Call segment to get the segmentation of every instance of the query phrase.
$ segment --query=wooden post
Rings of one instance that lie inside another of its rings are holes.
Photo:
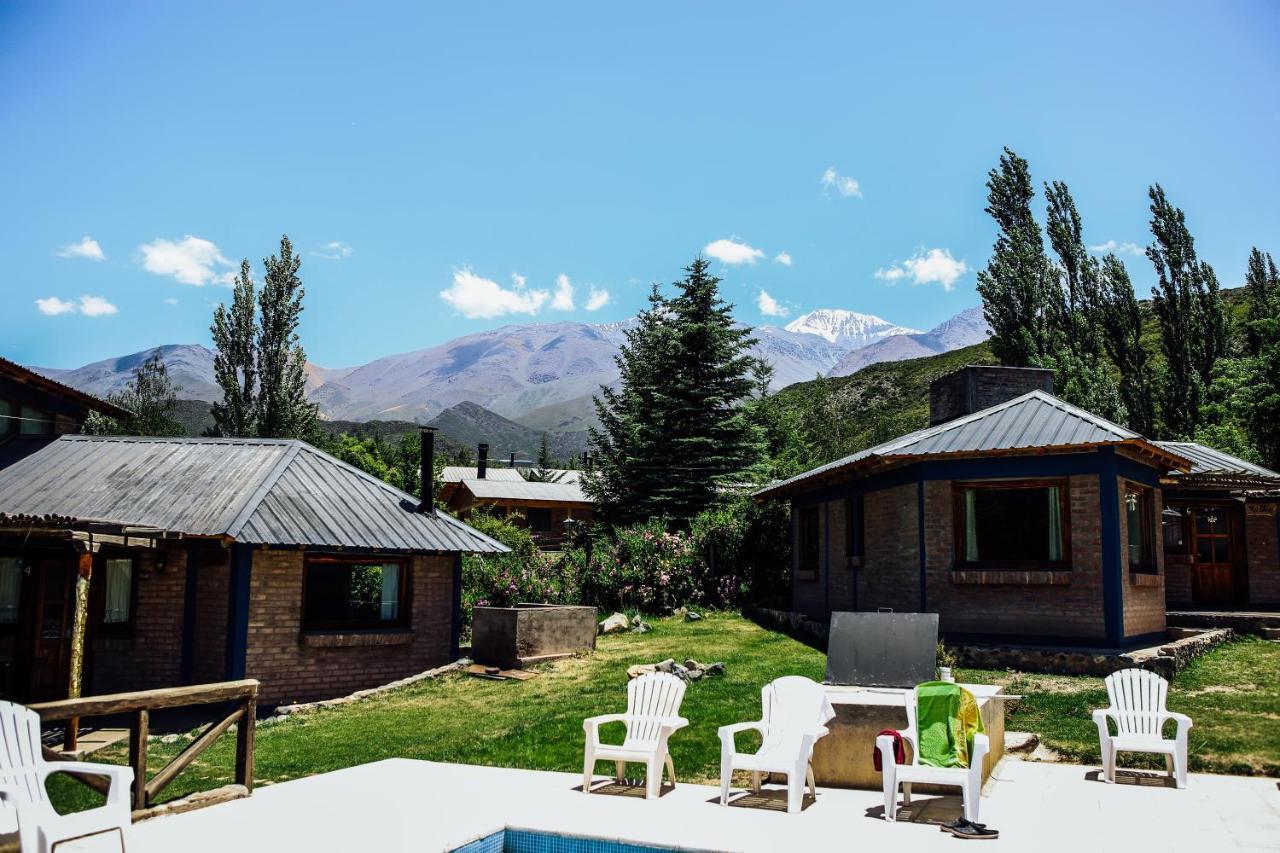
[[[147,808],[147,743],[149,735],[149,712],[147,708],[138,709],[135,720],[131,726],[129,747],[130,755],[130,764],[134,773],[132,797],[132,806],[135,811]]]
[[[237,733],[235,781],[245,787],[248,793],[252,793],[254,785],[254,755],[256,720],[256,697],[250,697],[244,703],[244,714],[238,723]]]
[[[92,574],[93,562],[93,553],[87,550],[78,555],[78,575],[75,586],[75,599],[69,669],[68,699],[81,697],[86,632],[88,619],[89,586]],[[64,747],[69,752],[74,752],[77,746],[79,718],[72,718],[68,720]]]

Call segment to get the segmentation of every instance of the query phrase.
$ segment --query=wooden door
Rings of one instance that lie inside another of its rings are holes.
[[[46,560],[38,564],[35,572],[36,582],[35,616],[32,627],[31,651],[28,695],[35,701],[65,697],[68,688],[70,655],[75,603],[76,564],[70,560]]]
[[[1218,505],[1191,506],[1191,528],[1193,564],[1192,591],[1194,603],[1211,605],[1231,603],[1235,598],[1233,538],[1231,531],[1230,515],[1231,507]]]

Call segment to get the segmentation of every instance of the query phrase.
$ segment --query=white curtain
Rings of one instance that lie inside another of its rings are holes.
[[[20,599],[21,584],[23,575],[19,557],[0,557],[0,624],[13,624],[17,622]]]
[[[132,586],[133,562],[130,557],[120,559],[107,559],[106,564],[105,604],[104,623],[121,623],[129,621]]]
[[[381,620],[390,621],[398,618],[398,592],[400,572],[400,565],[392,563],[383,564],[382,571]]]
[[[1059,487],[1053,486],[1047,489],[1048,495],[1048,534],[1049,538],[1048,547],[1048,559],[1054,562],[1061,561],[1063,557],[1063,535]]]

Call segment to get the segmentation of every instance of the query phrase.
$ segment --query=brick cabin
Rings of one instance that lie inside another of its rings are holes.
[[[1071,645],[1112,649],[1138,647],[1165,638],[1165,553],[1160,545],[1163,478],[1191,471],[1193,463],[1180,453],[1053,397],[1051,372],[1038,369],[969,366],[937,380],[930,391],[931,426],[814,469],[760,491],[761,499],[787,499],[792,505],[793,555],[792,610],[823,621],[835,610],[938,612],[943,633],[952,641]]]
[[[461,522],[302,442],[258,439],[190,439],[65,436],[0,473],[0,687],[5,697],[29,702],[68,695],[78,592],[87,591],[82,691],[86,695],[251,677],[261,680],[261,702],[271,704],[329,698],[388,682],[456,659],[460,619],[461,553],[505,551],[504,547]]]
[[[506,468],[493,468],[488,465],[488,444],[478,445],[477,467],[449,466],[441,471],[439,500],[464,521],[474,511],[483,510],[497,516],[507,518],[520,527],[528,528],[539,548],[553,550],[560,548],[569,529],[565,522],[589,524],[594,518],[594,503],[582,490],[579,471],[554,469],[544,472],[552,479],[542,482],[528,480],[513,464]]]
[[[44,447],[61,435],[81,432],[91,412],[118,419],[128,417],[130,413],[115,405],[43,376],[4,358],[0,358],[0,469]]]

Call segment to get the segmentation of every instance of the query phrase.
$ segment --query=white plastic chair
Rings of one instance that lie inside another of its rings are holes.
[[[881,755],[883,789],[885,800],[885,820],[896,820],[898,806],[897,799],[898,785],[902,786],[902,806],[910,805],[913,782],[960,787],[962,792],[963,812],[965,818],[971,821],[978,821],[984,759],[989,751],[989,737],[982,733],[975,734],[971,750],[968,768],[940,768],[919,763],[919,740],[917,724],[918,699],[914,687],[906,695],[907,728],[897,733],[911,746],[911,764],[895,764],[894,739],[891,735],[878,735],[876,742]]]
[[[637,677],[628,684],[627,711],[622,714],[608,714],[585,719],[583,725],[586,738],[583,775],[583,794],[589,793],[596,761],[611,760],[615,762],[617,782],[624,781],[625,764],[630,762],[646,764],[646,798],[656,798],[660,792],[664,765],[674,787],[676,780],[674,766],[668,750],[668,740],[671,734],[688,725],[688,721],[678,715],[686,686],[684,681],[670,673],[656,672]],[[621,721],[626,726],[626,737],[621,745],[602,744],[599,739],[599,726],[605,723]]]
[[[1188,768],[1188,734],[1193,724],[1187,715],[1166,710],[1168,682],[1156,673],[1134,668],[1114,672],[1105,679],[1110,704],[1109,708],[1095,710],[1092,715],[1099,733],[1104,781],[1114,784],[1117,753],[1123,751],[1162,754],[1166,756],[1166,769],[1174,779],[1177,788],[1186,788]],[[1163,728],[1170,719],[1177,723],[1174,739],[1163,738]],[[1115,721],[1117,732],[1113,735],[1109,732],[1108,718]]]
[[[822,685],[802,676],[787,676],[775,680],[762,689],[762,720],[722,726],[718,731],[721,742],[721,804],[727,806],[732,773],[735,769],[751,771],[753,792],[760,790],[761,773],[781,773],[787,775],[787,811],[792,814],[801,810],[805,783],[809,786],[811,794],[816,797],[816,787],[811,765],[814,744],[829,732],[825,724],[836,715]],[[755,754],[736,752],[735,737],[736,733],[754,729],[762,734],[762,745]]]
[[[0,701],[0,801],[16,813],[21,852],[26,853],[50,853],[56,845],[70,840],[115,830],[119,832],[120,849],[124,851],[131,820],[129,793],[135,775],[130,768],[113,765],[68,761],[47,762],[41,754],[40,715],[20,705]],[[109,778],[110,785],[104,806],[60,816],[49,802],[45,785],[49,775],[66,772],[86,773]]]

